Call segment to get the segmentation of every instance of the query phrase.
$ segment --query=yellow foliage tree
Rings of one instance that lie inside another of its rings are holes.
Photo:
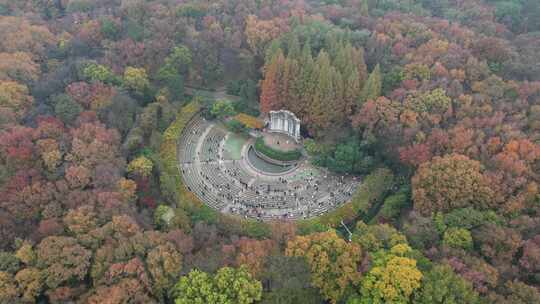
[[[15,281],[13,277],[10,273],[2,271],[0,271],[0,303],[13,303],[18,297],[17,287]]]
[[[361,248],[357,245],[352,243],[348,243],[339,237],[334,230],[325,232],[312,234],[307,236],[299,236],[289,242],[285,252],[287,256],[305,257],[310,267],[312,275],[312,285],[320,289],[323,296],[334,304],[338,302],[347,288],[358,283],[360,279],[361,274],[358,270],[358,264],[362,257]]]
[[[150,85],[146,71],[144,68],[126,67],[124,74],[124,86],[140,94],[142,94],[146,88]]]
[[[26,268],[20,271],[16,274],[15,279],[19,286],[20,293],[22,294],[22,298],[25,302],[30,303],[34,303],[36,298],[38,297],[43,287],[43,276],[40,270],[36,268],[30,267],[31,268]]]
[[[400,244],[391,248],[389,253],[385,252],[375,255],[374,266],[362,281],[361,290],[361,303],[367,303],[380,304],[387,303],[404,304],[410,302],[410,298],[414,291],[420,287],[423,274],[417,269],[416,260],[404,256],[412,250],[407,244]]]
[[[13,81],[0,81],[0,108],[5,108],[11,111],[16,115],[17,119],[19,119],[26,114],[28,110],[32,105],[33,101],[33,97],[29,93],[27,86]]]
[[[43,162],[46,168],[50,171],[54,171],[61,162],[62,154],[60,151],[59,145],[57,141],[53,139],[44,139],[36,141],[39,148]]]
[[[129,163],[127,167],[127,171],[134,174],[138,175],[142,177],[148,177],[152,173],[153,165],[152,161],[144,156],[140,156]]]

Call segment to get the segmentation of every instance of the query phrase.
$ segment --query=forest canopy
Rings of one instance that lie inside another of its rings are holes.
[[[263,304],[468,303],[524,304],[540,303],[540,7],[538,0],[190,0],[180,1],[158,0],[0,0],[0,303],[259,303]],[[285,109],[294,112],[302,122],[303,151],[310,163],[330,173],[352,176],[360,181],[350,201],[320,216],[307,219],[262,221],[218,212],[204,204],[184,183],[177,163],[178,139],[195,114],[223,122],[228,129],[243,136],[251,129],[264,129],[264,118],[270,111]]]

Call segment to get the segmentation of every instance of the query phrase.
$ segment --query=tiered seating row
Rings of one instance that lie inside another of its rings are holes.
[[[193,192],[209,206],[223,212],[232,212],[248,217],[254,217],[262,219],[313,217],[323,213],[338,206],[349,199],[357,186],[358,182],[349,178],[345,179],[333,176],[315,177],[311,176],[291,179],[279,179],[265,180],[258,178],[243,167],[241,161],[224,160],[220,158],[224,151],[220,151],[223,142],[227,135],[226,131],[198,116],[187,125],[179,142],[179,161],[184,181],[189,190]],[[196,150],[200,144],[200,151]]]

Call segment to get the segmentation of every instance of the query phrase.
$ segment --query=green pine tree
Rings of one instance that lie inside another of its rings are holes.
[[[364,86],[360,95],[359,102],[360,106],[368,100],[374,100],[381,96],[382,88],[382,79],[381,72],[379,64],[377,65],[370,75]]]

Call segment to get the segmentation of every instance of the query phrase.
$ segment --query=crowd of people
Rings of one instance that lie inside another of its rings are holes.
[[[194,193],[208,205],[223,212],[236,214],[246,217],[261,219],[280,219],[309,218],[333,209],[350,200],[353,193],[360,181],[356,176],[336,175],[314,167],[307,163],[303,163],[294,170],[281,175],[269,174],[254,171],[247,163],[247,157],[241,156],[241,159],[235,159],[224,149],[228,131],[197,116],[186,128],[179,144],[180,157],[179,161],[184,182],[190,191]]]

